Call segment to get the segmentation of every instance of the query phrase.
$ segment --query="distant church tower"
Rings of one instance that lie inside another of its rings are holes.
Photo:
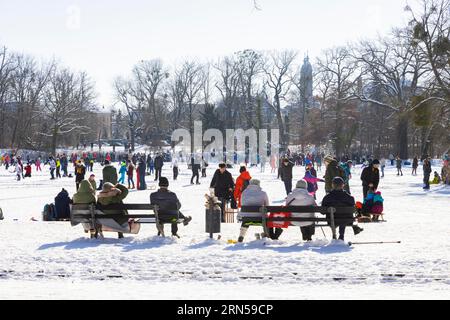
[[[301,89],[301,94],[302,104],[306,104],[303,106],[309,108],[313,106],[313,71],[311,63],[309,62],[309,58],[307,55],[304,60],[304,63],[301,69],[300,81]]]

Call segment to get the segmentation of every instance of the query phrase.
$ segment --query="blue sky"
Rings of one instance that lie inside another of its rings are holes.
[[[5,45],[13,50],[29,53],[42,58],[56,57],[64,64],[76,70],[86,71],[96,83],[96,87],[99,94],[99,103],[109,105],[113,102],[112,82],[116,76],[127,74],[135,63],[143,59],[161,58],[170,66],[187,58],[213,59],[249,48],[260,50],[285,49],[299,50],[301,57],[307,50],[313,58],[326,48],[367,37],[371,37],[388,32],[394,26],[400,26],[406,22],[406,15],[403,9],[406,4],[405,0],[258,0],[261,12],[254,9],[252,0],[138,0],[119,1],[115,0],[43,0],[39,1],[9,0],[0,0],[0,45]]]

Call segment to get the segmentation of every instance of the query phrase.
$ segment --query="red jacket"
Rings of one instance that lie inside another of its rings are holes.
[[[241,206],[241,198],[243,190],[242,190],[244,186],[244,181],[248,181],[249,182],[252,178],[247,170],[246,172],[241,173],[241,175],[237,178],[234,192],[234,196],[238,204],[239,209]]]

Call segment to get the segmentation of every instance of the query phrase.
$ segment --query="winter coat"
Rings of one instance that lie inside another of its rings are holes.
[[[52,159],[50,160],[49,161],[50,169],[56,169],[56,162]]]
[[[325,174],[325,190],[327,193],[331,192],[332,188],[332,182],[335,177],[340,177],[344,179],[345,182],[345,173],[343,169],[339,166],[337,160],[332,160],[328,166],[327,166]]]
[[[116,168],[113,166],[109,164],[105,166],[102,171],[103,175],[103,183],[109,182],[113,184],[114,185],[116,185],[118,181],[117,172]]]
[[[166,219],[172,217],[177,217],[179,213],[179,209],[181,208],[181,204],[175,193],[168,190],[169,189],[161,188],[157,192],[151,193],[150,197],[150,201],[151,205],[158,205],[158,213],[161,218]]]
[[[238,203],[238,208],[242,207],[241,206],[241,197],[242,193],[244,190],[244,186],[247,185],[247,188],[251,179],[252,179],[248,171],[246,171],[242,173],[241,174],[236,180],[236,184],[234,192],[234,197]]]
[[[121,175],[125,175],[127,173],[127,169],[126,165],[121,165],[120,170],[119,168],[119,172]]]
[[[128,165],[127,172],[127,176],[129,177],[133,177],[134,173],[135,166],[131,163]]]
[[[88,180],[93,190],[93,194],[95,195],[97,189],[97,185],[95,180]]]
[[[379,170],[372,165],[368,167],[364,168],[363,172],[362,170],[361,178],[363,186],[368,187],[371,182],[374,186],[374,190],[378,189],[379,181],[380,177],[379,172]]]
[[[414,168],[418,168],[418,158],[414,158],[413,161],[412,167]]]
[[[122,204],[124,200],[128,194],[128,189],[123,185],[117,184],[115,188],[108,192],[100,192],[98,196],[98,203],[103,206],[114,204]],[[126,210],[102,210],[106,214],[117,214],[126,215],[128,214]],[[126,216],[122,218],[118,218],[114,219],[118,224],[123,224],[129,220]],[[120,194],[118,191],[116,190],[120,190]]]
[[[221,198],[226,198],[228,199],[231,195],[229,188],[233,189],[234,187],[234,182],[231,173],[227,170],[222,174],[219,169],[217,169],[214,175],[210,185],[210,188],[214,188],[216,197]]]
[[[163,157],[161,156],[156,156],[154,162],[154,166],[156,169],[160,169],[162,168],[164,163],[163,161]]]
[[[31,165],[27,165],[25,168],[25,171],[26,175],[31,175],[32,169]]]
[[[266,192],[262,191],[261,187],[254,185],[249,185],[242,194],[241,199],[241,203],[243,207],[248,206],[258,206],[256,207],[265,206],[269,206],[269,201],[268,196]],[[261,217],[261,213],[257,212],[253,213],[240,211],[238,214],[238,219],[245,217]]]
[[[69,195],[67,191],[63,189],[55,198],[55,203],[56,215],[57,219],[66,219],[70,218],[70,200]]]
[[[308,184],[307,189],[310,195],[314,195],[318,189],[318,185],[317,182],[322,181],[323,183],[323,180],[318,178],[314,176],[310,170],[308,171],[306,171],[305,175],[303,178],[307,183]]]
[[[401,169],[402,167],[402,160],[401,159],[397,159],[396,161],[396,165],[397,169]]]
[[[364,200],[363,207],[363,213],[368,213],[379,214],[383,213],[383,204],[384,200],[381,195],[381,192],[375,192],[377,193],[369,192]]]
[[[423,168],[424,175],[429,176],[431,173],[432,172],[431,163],[430,161],[424,161]]]
[[[332,190],[329,194],[324,197],[322,201],[322,206],[327,207],[355,207],[355,201],[353,197],[343,190]],[[336,213],[335,217],[353,219],[353,214],[343,214],[337,215]],[[330,217],[329,213],[326,213],[328,220]]]
[[[292,162],[288,162],[290,163],[286,166],[283,162],[280,168],[280,172],[282,181],[291,181],[293,178],[293,169],[294,165]]]
[[[84,180],[85,178],[86,169],[84,165],[80,164],[75,167],[75,170],[76,182],[80,182]]]
[[[76,204],[88,204],[95,203],[96,201],[95,194],[95,190],[92,189],[92,186],[88,180],[82,180],[80,184],[79,190],[73,195],[73,203]]]
[[[313,197],[309,194],[308,190],[302,189],[294,189],[292,193],[287,196],[286,201],[286,206],[317,206],[316,202]],[[311,218],[315,218],[315,213],[292,213],[292,217]],[[292,222],[291,224],[295,226],[305,227],[314,224],[314,222]]]

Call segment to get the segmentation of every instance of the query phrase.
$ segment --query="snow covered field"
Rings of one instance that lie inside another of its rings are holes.
[[[350,227],[346,234],[346,241],[385,241],[402,240],[401,244],[345,246],[330,243],[331,231],[325,228],[326,240],[320,229],[316,229],[315,241],[310,244],[301,243],[300,228],[292,227],[282,235],[280,241],[256,241],[253,234],[261,228],[251,228],[244,244],[227,244],[227,239],[237,239],[240,226],[236,224],[222,225],[222,240],[209,240],[204,230],[204,195],[208,190],[214,168],[208,168],[208,178],[202,178],[200,187],[189,185],[191,172],[182,164],[178,182],[171,182],[170,189],[178,194],[183,206],[182,212],[194,218],[188,227],[179,226],[181,239],[157,238],[155,225],[144,225],[139,235],[116,239],[117,234],[107,234],[104,240],[88,240],[80,225],[73,228],[66,222],[53,222],[31,221],[32,216],[40,220],[44,204],[50,203],[63,186],[72,196],[75,190],[74,178],[65,178],[50,182],[47,166],[44,173],[36,175],[33,168],[33,178],[18,182],[4,167],[0,168],[0,204],[6,220],[0,221],[0,299],[28,298],[133,299],[390,299],[450,299],[450,187],[433,186],[430,192],[422,191],[422,173],[419,167],[417,178],[410,175],[410,169],[404,168],[404,177],[397,177],[395,169],[388,167],[380,186],[385,202],[386,223],[361,225],[365,230],[355,238]],[[259,178],[273,205],[282,205],[285,197],[284,185],[268,169],[262,174],[255,168],[250,170],[252,177]],[[150,191],[131,191],[125,203],[148,203]],[[356,199],[361,201],[360,169],[355,167],[351,188]],[[163,169],[163,176],[172,177],[170,165],[166,164]],[[296,167],[294,173],[295,178],[303,177],[304,169]],[[324,186],[319,184],[318,200],[324,197]],[[101,175],[101,167],[96,165],[97,180]],[[232,169],[233,178],[237,178],[237,169]],[[155,184],[148,178],[148,185]]]

